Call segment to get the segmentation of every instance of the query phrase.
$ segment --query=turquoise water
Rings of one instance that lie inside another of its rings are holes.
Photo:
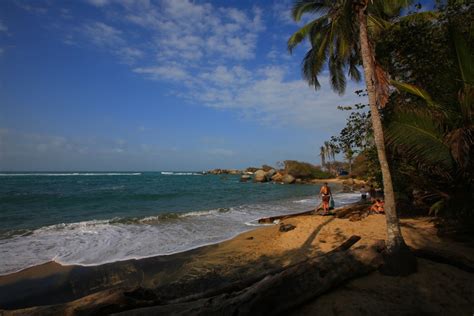
[[[320,186],[243,183],[239,182],[239,176],[202,175],[194,172],[83,172],[79,173],[0,173],[0,274],[10,273],[31,266],[53,260],[65,264],[76,264],[91,265],[126,259],[173,253],[224,240],[255,227],[256,221],[259,217],[309,210],[318,202],[316,196]],[[338,201],[342,204],[352,202],[357,196],[341,195]]]

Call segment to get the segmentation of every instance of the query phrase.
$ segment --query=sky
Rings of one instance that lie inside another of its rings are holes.
[[[25,1],[1,0],[0,5],[0,171],[114,171],[204,170],[215,168],[240,168],[270,164],[289,159],[319,163],[319,147],[344,126],[348,113],[338,111],[337,106],[365,102],[353,92],[364,87],[363,83],[348,82],[346,93],[340,96],[331,90],[326,71],[321,76],[322,89],[316,91],[301,78],[300,63],[309,44],[303,44],[290,55],[285,47],[289,37],[300,25],[290,19],[291,1],[261,1],[239,0],[218,1],[158,0],[85,0],[70,1],[50,0]]]

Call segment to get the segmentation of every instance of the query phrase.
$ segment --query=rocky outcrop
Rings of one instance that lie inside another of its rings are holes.
[[[256,172],[256,171],[260,169],[258,168],[253,167],[249,167],[245,169],[246,174],[248,172],[252,174]]]
[[[254,181],[257,182],[265,182],[267,181],[266,172],[262,170],[257,170],[254,175]]]
[[[277,182],[283,182],[283,174],[279,172],[278,172],[274,174],[271,178],[272,181]]]
[[[206,174],[210,174],[217,175],[223,174],[238,175],[243,173],[239,170],[235,169],[214,169],[206,172]]]
[[[287,174],[283,176],[282,182],[286,184],[291,184],[295,182],[296,181],[295,177],[291,176],[293,175]]]
[[[267,179],[269,180],[277,173],[275,169],[271,169],[267,171],[266,174]]]

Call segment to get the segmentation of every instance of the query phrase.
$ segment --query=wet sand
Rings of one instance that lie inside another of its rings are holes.
[[[385,238],[385,217],[381,215],[372,215],[360,221],[352,222],[346,219],[309,215],[285,219],[282,223],[297,226],[292,231],[279,232],[279,225],[261,227],[224,242],[173,255],[118,262],[92,267],[66,266],[50,263],[30,268],[10,275],[0,277],[0,306],[4,309],[20,309],[11,314],[73,314],[101,303],[113,303],[119,293],[138,287],[152,290],[166,300],[202,292],[215,287],[219,287],[306,259],[332,250],[352,235],[358,235],[363,238],[353,247],[363,247]],[[465,312],[474,305],[473,274],[458,269],[454,267],[420,259],[420,274],[401,279],[385,277],[376,272],[368,276],[351,281],[347,285],[329,292],[294,313],[304,315],[319,310],[328,310],[327,314],[350,314],[350,308],[336,303],[342,298],[355,306],[358,301],[361,314],[368,311],[374,313],[385,312],[387,308],[375,304],[371,300],[383,302],[378,296],[393,293],[399,296],[393,302],[404,302],[404,295],[420,295],[418,306],[411,298],[405,308],[397,309],[406,312],[413,308],[423,308],[418,310],[430,312],[438,309],[439,313],[457,310]],[[466,245],[440,239],[436,234],[436,228],[430,218],[402,219],[402,230],[408,245],[414,249],[435,248],[459,254],[474,262],[474,251]],[[403,291],[404,286],[413,287],[413,283],[417,285],[417,291]],[[362,293],[366,290],[366,296],[355,296],[351,291]],[[447,290],[451,300],[441,300]],[[27,307],[53,304],[57,305],[22,309]],[[440,303],[429,299],[439,299]]]

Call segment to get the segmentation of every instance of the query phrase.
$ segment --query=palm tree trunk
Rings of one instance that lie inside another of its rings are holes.
[[[393,260],[386,260],[386,265],[389,270],[386,274],[405,275],[416,271],[416,259],[410,252],[404,241],[401,231],[398,216],[396,210],[395,199],[390,171],[386,154],[383,130],[380,116],[377,105],[377,100],[375,86],[374,56],[369,41],[367,30],[367,22],[366,7],[361,7],[358,12],[359,24],[359,31],[362,59],[371,113],[371,117],[375,142],[382,173],[385,198],[385,208],[387,231],[387,255]],[[408,267],[404,267],[403,260],[407,261]],[[411,256],[413,258],[406,258]]]

